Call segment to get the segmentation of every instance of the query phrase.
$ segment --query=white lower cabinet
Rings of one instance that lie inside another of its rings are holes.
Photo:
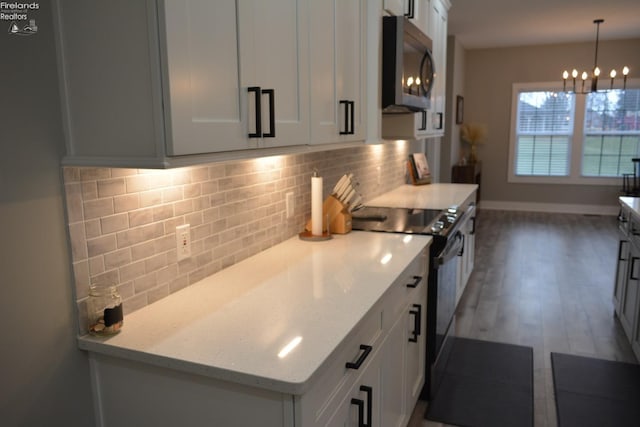
[[[358,417],[360,403],[351,403],[353,399],[364,399],[364,425],[370,421],[367,414],[371,413],[371,425],[385,427],[406,426],[425,381],[426,319],[428,248],[417,257],[394,283],[379,302],[360,323],[335,353],[331,363],[319,373],[317,381],[308,392],[301,396],[296,405],[296,426],[360,426]],[[345,362],[357,365],[350,369]],[[365,387],[373,387],[370,394]]]
[[[614,284],[613,297],[614,309],[619,319],[625,333],[630,342],[637,359],[640,360],[640,237],[640,219],[631,213],[623,204],[619,218],[619,247],[617,255],[617,269]]]
[[[287,393],[272,389],[233,382],[233,372],[221,380],[192,372],[184,372],[145,362],[144,355],[138,361],[91,352],[90,359],[93,392],[97,427],[153,425],[159,427],[215,425],[229,427],[259,426],[264,427],[366,426],[377,427],[406,426],[424,382],[428,251],[427,246],[408,266],[316,371],[300,394]],[[208,367],[202,366],[196,371],[205,373]],[[257,379],[255,384],[266,384],[265,379]]]
[[[328,426],[355,427],[367,425],[372,427],[377,426],[381,427],[386,426],[381,420],[380,416],[381,412],[381,395],[382,391],[381,372],[383,366],[380,360],[381,351],[376,351],[369,362],[364,368],[362,373],[340,401],[336,410],[330,417],[326,424]]]
[[[464,240],[464,244],[462,252],[460,253],[459,272],[458,276],[459,278],[456,290],[456,304],[458,303],[465,289],[474,267],[475,253],[475,240],[476,212],[475,204],[470,205],[466,212],[467,217],[461,225],[461,230]]]

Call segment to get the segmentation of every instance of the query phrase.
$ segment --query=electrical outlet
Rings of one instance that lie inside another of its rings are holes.
[[[191,243],[190,228],[190,224],[185,224],[176,227],[176,240],[177,260],[179,261],[191,257]]]
[[[287,193],[286,194],[286,218],[289,218],[293,217],[294,213],[294,192],[289,192]]]

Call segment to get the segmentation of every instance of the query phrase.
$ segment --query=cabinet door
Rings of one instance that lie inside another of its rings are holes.
[[[238,2],[239,39],[241,88],[240,97],[245,99],[249,116],[246,132],[255,132],[255,124],[256,112],[254,103],[255,95],[247,91],[248,87],[260,87],[264,94],[257,97],[261,103],[263,137],[255,140],[259,147],[272,147],[290,145],[306,144],[309,136],[308,55],[308,28],[306,24],[308,19],[305,12],[306,2],[294,0],[248,0]],[[273,90],[273,108],[270,107],[269,95],[266,91]],[[227,16],[223,19],[233,20],[235,16]]]
[[[402,16],[406,13],[405,4],[407,0],[384,0],[384,9],[393,15],[398,16]]]
[[[209,2],[186,0],[165,1],[160,10],[161,25],[164,68],[166,72],[163,76],[167,155],[181,155],[233,150],[248,148],[246,94],[242,92],[238,45],[239,30],[236,19],[236,2],[232,0]]]
[[[407,308],[405,320],[405,325],[407,333],[405,343],[406,348],[405,371],[406,378],[405,393],[405,412],[409,418],[422,390],[425,380],[426,358],[426,316],[427,284],[426,278],[418,289],[411,303]],[[416,318],[419,323],[419,330],[416,332]]]
[[[383,351],[382,364],[383,368],[381,372],[382,378],[382,397],[381,416],[382,426],[391,427],[406,425],[408,420],[405,415],[405,372],[406,342],[408,335],[407,323],[408,311],[407,308],[397,320],[390,330]]]
[[[380,413],[380,405],[382,389],[380,370],[381,371],[380,351],[377,351],[371,360],[366,366],[361,376],[349,391],[341,402],[336,411],[329,420],[326,425],[334,427],[358,427],[365,424],[372,427],[387,427],[381,422]]]
[[[620,238],[617,257],[617,264],[616,275],[614,284],[613,301],[616,314],[620,315],[621,309],[622,308],[623,294],[626,287],[627,277],[627,272],[629,257],[629,241],[624,238]]]
[[[631,341],[632,348],[635,354],[637,359],[640,360],[640,293],[639,291],[636,297],[636,307],[635,316],[634,329]]]
[[[431,0],[429,34],[433,42],[433,56],[436,69],[436,74],[431,95],[431,124],[429,128],[433,135],[439,136],[444,134],[444,121],[445,101],[446,79],[446,55],[447,33],[447,9],[437,0]]]
[[[366,81],[363,67],[365,50],[363,34],[364,3],[360,0],[346,0],[342,1],[324,0],[314,0],[309,3],[310,11],[310,48],[311,126],[311,143],[326,143],[364,140],[365,123],[364,86]]]
[[[623,295],[619,319],[628,338],[632,341],[633,333],[633,329],[637,315],[638,310],[637,305],[640,274],[640,250],[632,244],[630,249],[629,264],[625,289]]]

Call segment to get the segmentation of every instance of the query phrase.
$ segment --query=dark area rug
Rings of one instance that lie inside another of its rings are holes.
[[[636,427],[640,426],[640,365],[591,358],[557,353],[551,353],[558,425],[562,427],[570,427],[577,426],[584,427],[595,426]]]
[[[448,350],[448,355],[443,362],[438,362],[435,379],[438,384],[435,396],[429,405],[425,418],[434,421],[461,426],[484,427],[482,426],[521,427],[533,426],[533,349],[529,347],[454,337]]]

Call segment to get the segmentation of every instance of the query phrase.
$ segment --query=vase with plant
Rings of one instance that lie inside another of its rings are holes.
[[[468,163],[475,163],[478,161],[477,154],[477,145],[484,142],[486,137],[487,131],[486,125],[474,123],[466,123],[461,126],[461,131],[460,136],[463,141],[469,144],[470,150],[468,159]]]

